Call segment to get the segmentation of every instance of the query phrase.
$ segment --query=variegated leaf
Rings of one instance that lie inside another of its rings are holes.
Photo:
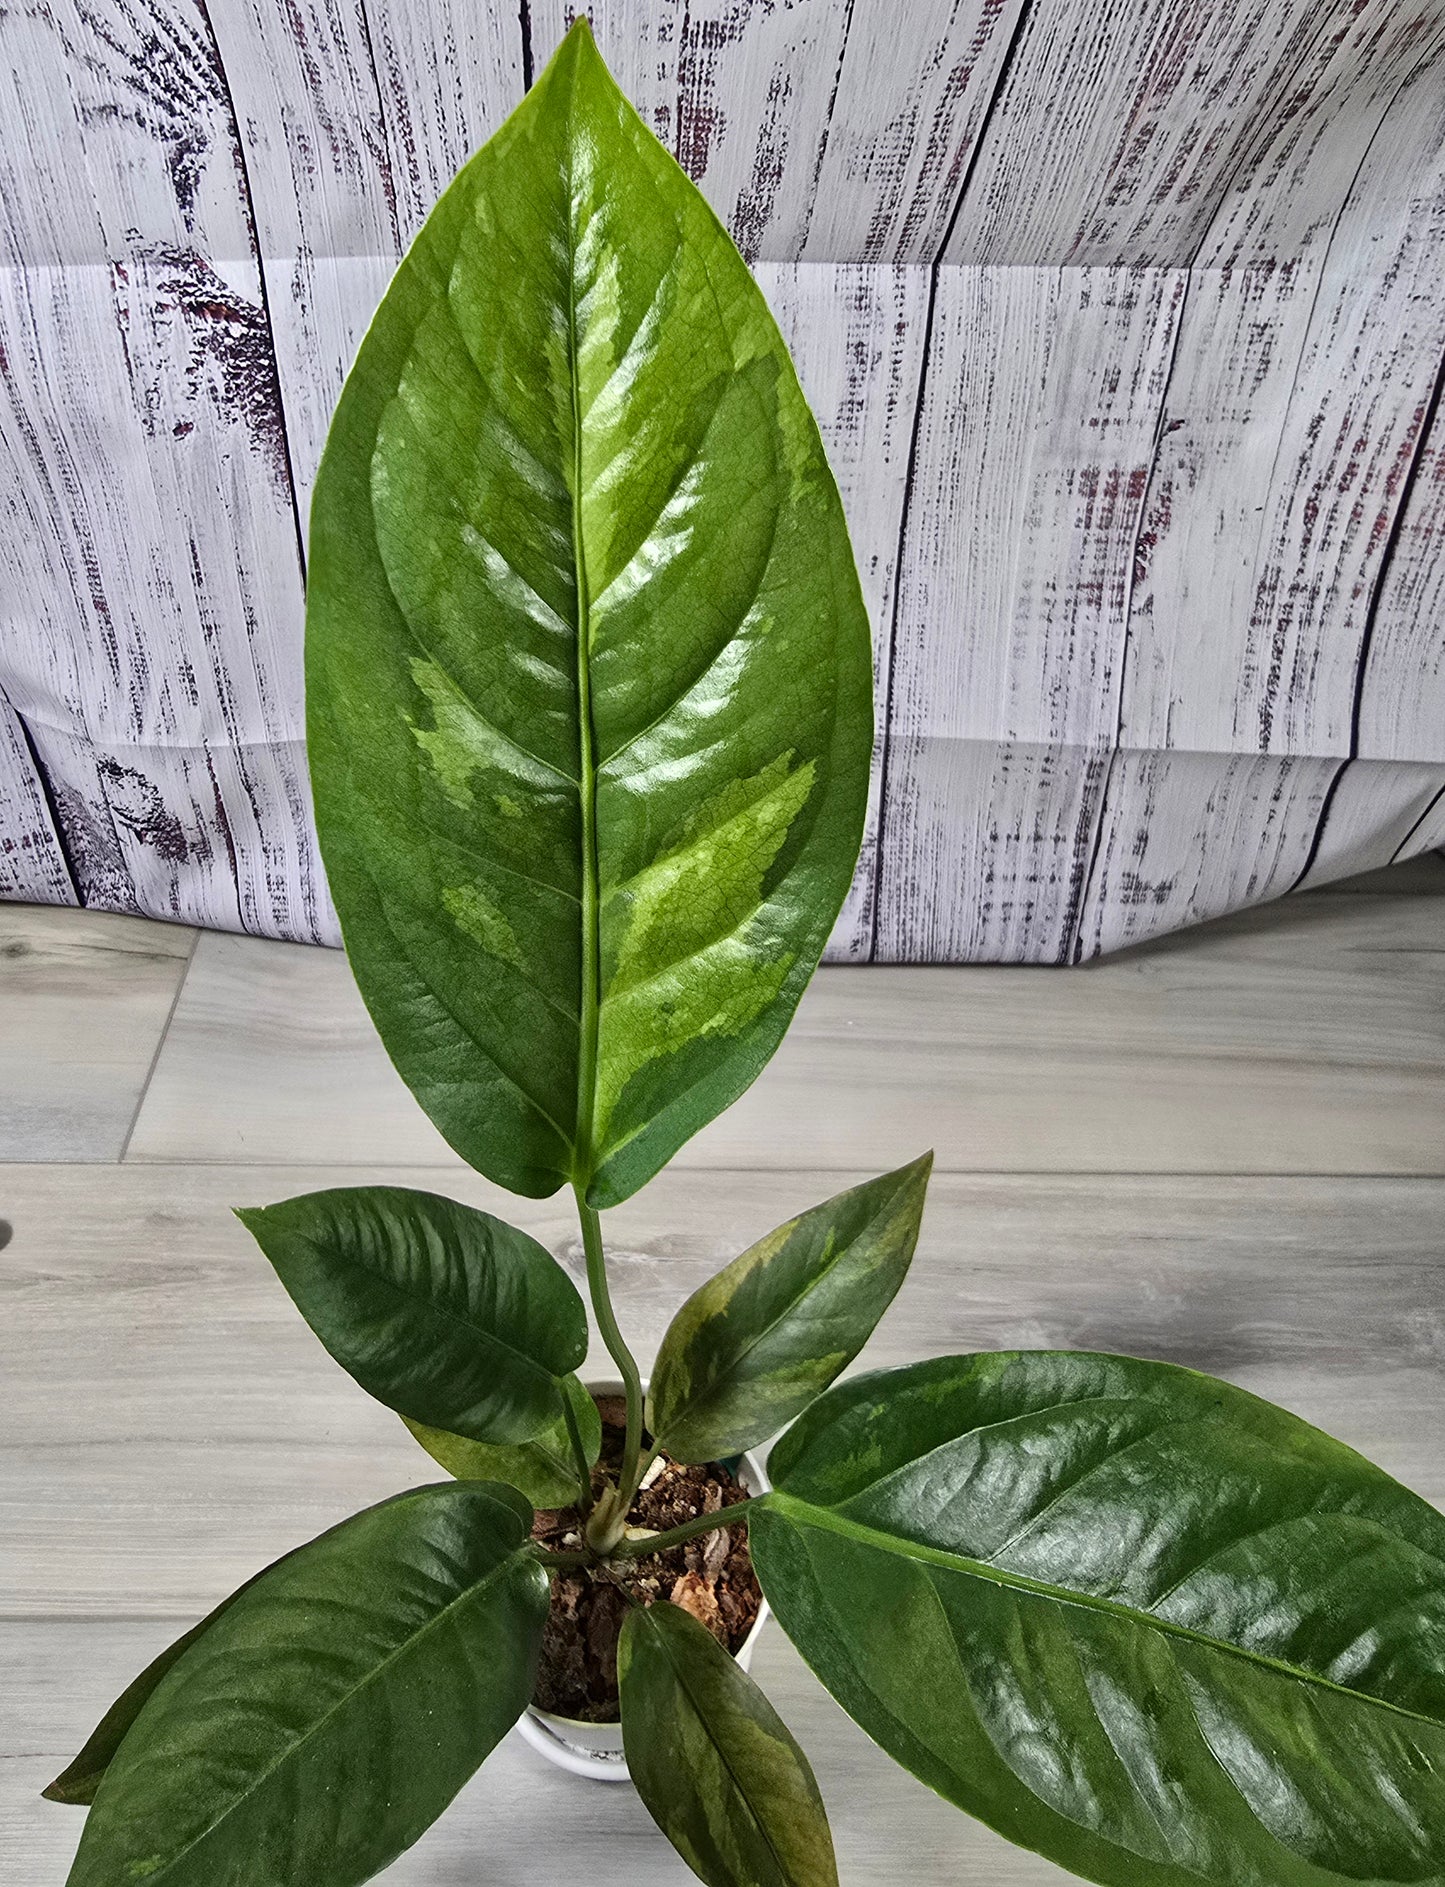
[[[786,351],[755,282],[703,199],[617,91],[580,20],[527,100],[449,188],[401,267],[368,334],[337,410],[314,497],[307,642],[309,734],[317,813],[329,877],[357,980],[394,1062],[453,1146],[492,1179],[534,1196],[574,1180],[599,1207],[627,1197],[756,1076],[780,1039],[846,893],[861,833],[872,725],[869,631],[836,490]]]
[[[778,1227],[700,1287],[679,1310],[663,1339],[652,1379],[648,1424],[661,1444],[677,1459],[703,1463],[758,1444],[801,1414],[859,1352],[903,1281],[915,1248],[933,1156],[929,1153],[903,1168],[842,1193]]]

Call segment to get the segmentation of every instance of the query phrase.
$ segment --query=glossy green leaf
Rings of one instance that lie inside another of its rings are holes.
[[[870,637],[837,492],[785,348],[755,282],[703,199],[616,89],[580,20],[530,95],[445,193],[396,275],[368,333],[335,415],[312,504],[307,636],[308,727],[316,811],[328,873],[357,981],[394,1062],[443,1133],[470,1163],[512,1190],[542,1196],[575,1179],[598,1207],[626,1198],[755,1078],[780,1039],[848,888],[861,834],[872,733]]]
[[[279,1560],[246,1583],[158,1654],[109,1707],[77,1755],[42,1793],[46,1799],[72,1805],[90,1805],[106,1769],[150,1695],[183,1653],[258,1579],[283,1562]]]
[[[237,1214],[258,1241],[294,1302],[332,1356],[372,1395],[404,1416],[457,1435],[500,1443],[522,1442],[545,1432],[557,1414],[558,1379],[576,1368],[587,1352],[587,1320],[579,1293],[559,1264],[535,1239],[483,1212],[428,1193],[381,1185],[323,1191]]]
[[[801,1413],[860,1351],[904,1280],[916,1243],[932,1159],[931,1152],[909,1165],[838,1195],[774,1230],[698,1289],[681,1308],[664,1336],[651,1382],[649,1427],[674,1459],[703,1463],[759,1444]]]
[[[836,1887],[837,1877],[830,1831],[813,1772],[804,1754],[763,1693],[705,1628],[679,1607],[664,1602],[632,1610],[625,1621],[617,1652],[624,1748],[630,1773],[648,1812],[697,1876],[712,1887]]]
[[[346,1887],[366,1879],[419,1837],[520,1714],[530,1697],[548,1600],[546,1575],[528,1546],[529,1510],[511,1490],[455,1483],[414,1490],[349,1520],[268,1570],[212,1621],[156,1686],[105,1772],[84,1828],[69,1887],[110,1887],[143,1880],[150,1887],[219,1887],[219,1883],[264,1882],[269,1887]]]
[[[539,1508],[562,1508],[577,1503],[586,1492],[564,1415],[559,1412],[554,1422],[530,1441],[510,1446],[482,1443],[403,1418],[416,1440],[446,1471],[459,1479],[500,1482],[516,1488]],[[597,1463],[601,1447],[601,1421],[596,1402],[576,1376],[568,1376],[562,1383],[589,1468]]]
[[[1340,1443],[1247,1393],[1178,1367],[1082,1353],[1037,1352],[945,1359],[849,1380],[814,1405],[769,1460],[778,1493],[753,1510],[749,1540],[765,1594],[805,1658],[864,1729],[917,1776],[1012,1839],[1091,1879],[1127,1887],[1324,1887],[1445,1882],[1445,1517]]]

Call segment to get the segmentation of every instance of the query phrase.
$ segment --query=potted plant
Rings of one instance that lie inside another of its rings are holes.
[[[137,1677],[48,1794],[91,1805],[71,1878],[76,1887],[345,1887],[381,1869],[429,1824],[535,1698],[574,1726],[619,1702],[626,1761],[642,1799],[689,1866],[715,1887],[832,1883],[833,1853],[813,1772],[738,1658],[765,1598],[819,1678],[883,1749],[959,1806],[1084,1877],[1134,1887],[1445,1883],[1445,1518],[1357,1455],[1272,1405],[1187,1369],[1099,1354],[1036,1352],[946,1357],[837,1382],[903,1281],[920,1223],[929,1157],[805,1211],[728,1265],[678,1311],[646,1387],[612,1309],[600,1221],[754,1079],[782,1036],[844,896],[860,841],[872,738],[869,636],[835,487],[783,345],[744,264],[698,194],[625,103],[579,22],[522,106],[449,188],[395,277],[340,400],[315,494],[308,624],[309,735],[319,827],[354,972],[392,1059],[452,1146],[490,1180],[528,1197],[575,1191],[592,1314],[619,1378],[600,1402],[577,1378],[589,1337],[582,1296],[545,1248],[498,1218],[422,1192],[358,1186],[241,1214],[311,1327],[363,1387],[399,1413],[450,1475],[355,1516],[261,1572]],[[612,1621],[616,1661],[577,1653],[578,1614]],[[744,1459],[780,1430],[765,1479]]]

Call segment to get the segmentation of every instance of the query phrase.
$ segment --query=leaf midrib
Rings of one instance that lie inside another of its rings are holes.
[[[495,1580],[529,1558],[523,1548],[518,1545],[480,1579],[467,1586],[336,1699],[299,1737],[287,1744],[259,1774],[248,1788],[236,1794],[223,1811],[147,1880],[162,1882],[199,1846],[210,1838],[240,1806],[254,1797],[278,1771],[320,1733],[336,1714],[349,1706],[356,1697],[377,1681],[397,1660],[412,1651],[439,1624],[458,1608],[485,1593]],[[485,1496],[491,1506],[501,1505]]]
[[[799,1525],[835,1533],[870,1548],[941,1568],[1065,1606],[1075,1606],[1224,1655],[1321,1690],[1386,1711],[1439,1733],[1445,1730],[1443,1721],[1364,1691],[1349,1688],[1308,1669],[1154,1615],[1136,1607],[1058,1586],[882,1531],[774,1488],[757,1502]]]
[[[578,364],[576,254],[576,203],[572,140],[567,143],[567,357],[572,434],[571,518],[577,603],[577,678],[579,757],[578,787],[582,846],[580,897],[581,943],[578,1080],[572,1179],[579,1192],[590,1184],[595,1117],[600,1011],[600,902],[598,877],[596,732],[593,719],[590,662],[591,604],[582,514],[583,420]],[[571,106],[575,111],[575,73]]]

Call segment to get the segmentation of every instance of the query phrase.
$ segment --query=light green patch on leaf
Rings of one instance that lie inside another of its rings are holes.
[[[756,920],[764,882],[811,790],[812,762],[789,771],[790,754],[783,754],[754,777],[730,782],[692,816],[676,844],[610,895],[602,911],[605,931],[617,936],[615,965],[605,979],[597,1080],[599,1132],[606,1133],[618,1102],[634,1075],[698,1039],[739,1034],[775,999],[794,960],[792,952],[769,950],[770,935]]]
[[[504,914],[478,885],[443,888],[443,903],[466,933],[480,943],[488,955],[520,968],[523,964],[523,956],[512,926]]]
[[[522,751],[477,712],[438,665],[418,658],[410,662],[411,676],[431,707],[435,724],[428,730],[409,717],[407,725],[447,798],[462,811],[472,812],[476,804],[473,783],[477,775],[501,770],[510,775],[518,766],[542,785],[555,783],[556,769]]]
[[[603,920],[617,936],[615,966],[606,978],[605,999],[612,1000],[637,988],[685,955],[701,950],[742,928],[757,911],[765,876],[785,842],[790,827],[810,795],[815,768],[810,762],[789,771],[790,754],[783,754],[752,778],[729,782],[690,817],[677,843],[625,884],[609,893]]]
[[[471,784],[474,774],[487,766],[489,757],[484,743],[479,737],[478,724],[435,666],[418,658],[411,662],[411,675],[433,709],[434,725],[428,730],[409,718],[408,725],[447,797],[462,811],[470,811],[475,801]]]

